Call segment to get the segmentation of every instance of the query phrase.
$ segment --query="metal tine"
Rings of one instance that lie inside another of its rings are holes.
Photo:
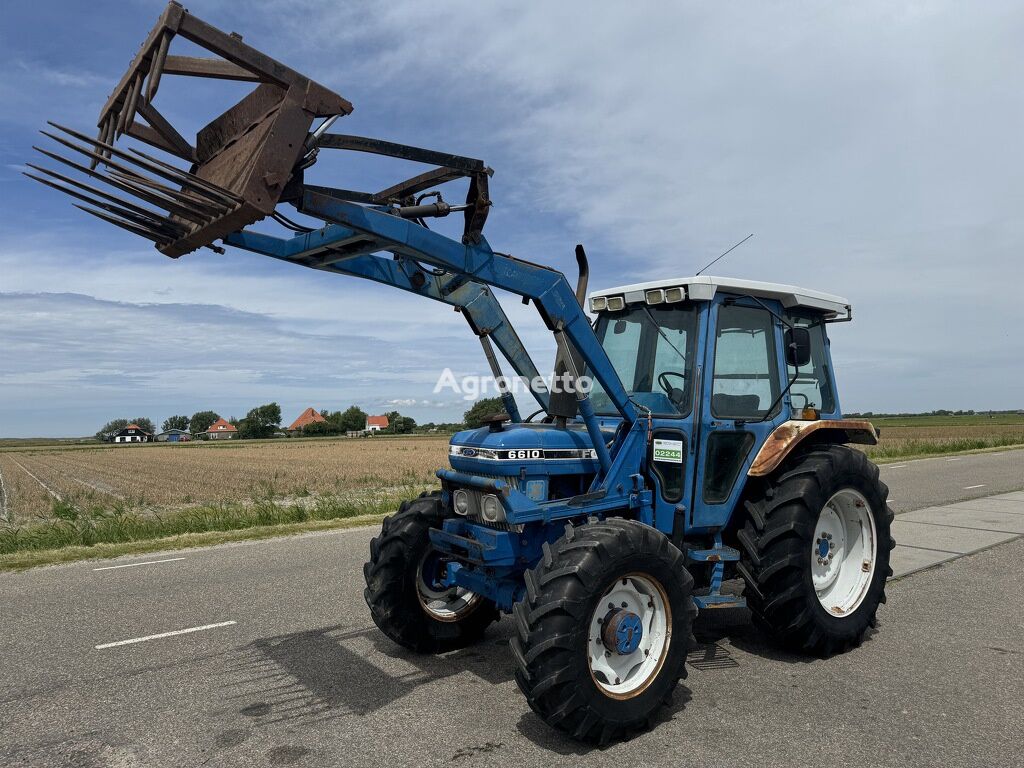
[[[169,238],[151,230],[131,224],[108,214],[83,206],[76,204],[72,204],[77,208],[128,231],[134,234],[141,236],[158,244],[166,244],[172,241],[173,238]]]
[[[110,170],[111,175],[129,181],[146,185],[170,197],[177,199],[186,204],[207,207],[211,210],[215,211],[215,215],[228,212],[232,209],[223,203],[206,198],[199,198],[193,194],[168,187],[148,177],[130,171],[131,170]]]
[[[198,178],[193,174],[183,171],[137,150],[133,149],[131,153],[125,151],[110,144],[102,143],[103,148],[110,150],[114,155],[133,163],[167,179],[180,183],[184,186],[189,186],[205,196],[215,196],[223,198],[227,202],[234,205],[243,202],[241,198],[217,186]],[[94,145],[98,143],[95,139],[73,129],[48,121],[50,125],[78,139]],[[44,130],[43,134],[56,138]]]
[[[138,103],[141,93],[143,81],[143,73],[139,72],[135,78],[131,92],[130,98],[127,105],[127,116],[125,122],[125,132],[129,129],[134,121]]]
[[[147,86],[146,98],[150,103],[156,95],[165,64],[170,42],[173,34],[170,30],[166,30],[161,37],[154,57],[151,64]]]
[[[124,207],[109,204],[93,198],[57,183],[31,173],[23,172],[23,175],[111,213],[143,226],[156,227],[167,232],[171,237],[178,238],[187,233],[186,229],[172,220],[161,216],[153,211],[144,215]]]
[[[196,215],[201,216],[203,221],[216,217],[220,212],[215,209],[205,209],[194,203],[179,202],[179,204],[191,210]],[[55,135],[42,131],[41,133],[78,152],[90,158],[94,157],[98,154]],[[105,158],[101,161],[109,168],[118,170],[128,174],[135,175],[130,169],[112,160]],[[111,177],[100,174],[99,177],[105,180]]]
[[[208,217],[184,206],[174,201],[127,182],[112,178],[50,151],[34,146],[34,149],[51,158],[67,165],[87,175],[100,180],[112,186],[177,215],[200,224],[206,223]]]
[[[210,194],[220,198],[232,209],[244,200],[242,198],[195,175],[184,171],[174,166],[135,148],[129,148],[131,152],[146,160],[162,167],[173,173],[181,174],[194,184],[204,186]]]

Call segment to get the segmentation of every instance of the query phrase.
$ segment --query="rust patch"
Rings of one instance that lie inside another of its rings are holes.
[[[822,430],[829,430],[835,442],[873,445],[878,443],[877,432],[870,422],[862,420],[838,419],[834,420],[802,421],[791,420],[784,423],[775,429],[762,446],[747,473],[750,477],[758,477],[768,475],[777,468],[794,447],[809,435]]]

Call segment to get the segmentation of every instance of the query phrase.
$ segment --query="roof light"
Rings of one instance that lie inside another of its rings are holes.
[[[613,312],[620,311],[625,308],[625,302],[623,296],[615,296],[607,298],[607,306],[608,310]]]
[[[655,305],[663,303],[665,300],[665,292],[661,289],[646,290],[645,297],[646,303],[649,305]]]
[[[607,301],[605,297],[601,296],[597,297],[593,297],[591,300],[591,312],[599,312],[605,310],[607,306]]]
[[[685,299],[685,292],[683,287],[674,287],[664,290],[666,304],[667,303],[674,303],[682,301]]]

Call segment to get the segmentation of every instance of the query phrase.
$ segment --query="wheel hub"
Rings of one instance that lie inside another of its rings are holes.
[[[602,641],[608,651],[621,655],[628,655],[634,653],[640,646],[643,636],[643,627],[641,619],[636,613],[622,608],[617,608],[609,612],[603,620]]]

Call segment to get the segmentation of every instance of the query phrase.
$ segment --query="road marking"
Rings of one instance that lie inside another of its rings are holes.
[[[148,561],[126,564],[93,568],[92,571],[99,571],[132,567],[177,561],[184,560],[184,557],[175,557],[177,558],[172,558],[154,561]]]
[[[953,457],[945,459],[947,462],[960,461],[962,457]]]
[[[182,635],[217,628],[233,625],[237,623],[235,620],[216,623],[167,632],[136,638],[96,645],[95,649],[99,650],[114,647],[121,646],[174,636]]]
[[[883,468],[895,469],[898,468],[903,468],[907,466],[906,464],[899,464],[895,465],[883,465]]]
[[[973,485],[964,487],[963,489],[966,490],[975,489],[983,487],[985,487],[985,484],[979,484],[977,485]]]

